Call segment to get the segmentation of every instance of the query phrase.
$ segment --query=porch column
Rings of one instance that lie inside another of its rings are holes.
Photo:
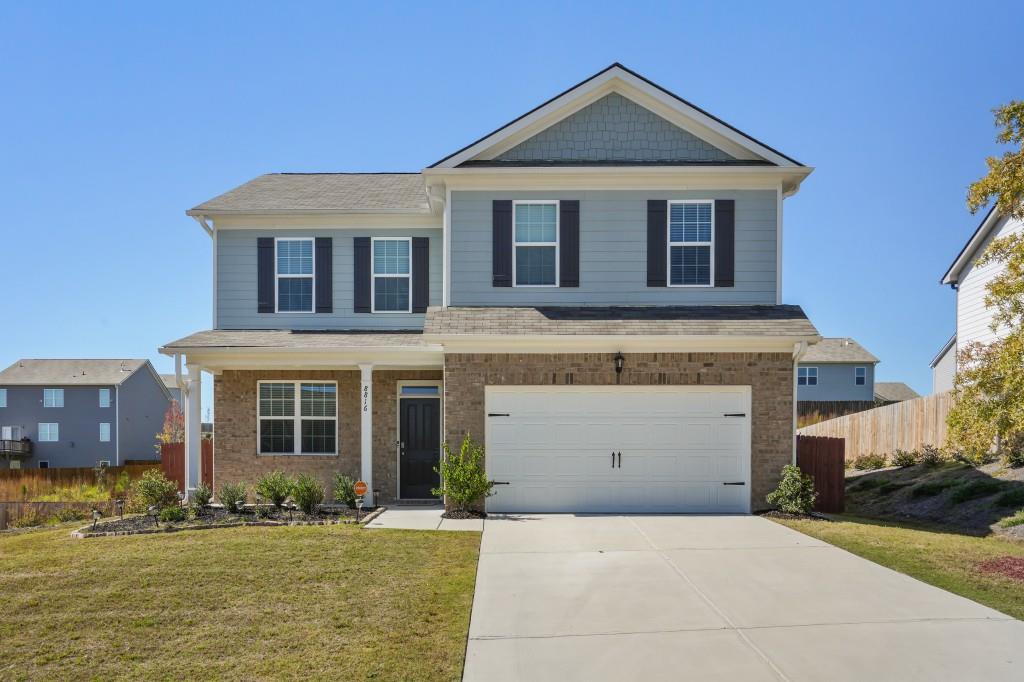
[[[187,373],[186,389],[184,393],[185,407],[185,483],[186,491],[190,498],[193,492],[200,482],[201,468],[201,442],[202,436],[201,413],[201,370],[197,364],[187,363]]]
[[[371,507],[374,503],[373,494],[373,466],[372,447],[373,443],[372,396],[372,364],[360,364],[361,380],[360,394],[361,416],[360,428],[361,440],[361,478],[366,484],[368,489],[364,497],[364,504]]]

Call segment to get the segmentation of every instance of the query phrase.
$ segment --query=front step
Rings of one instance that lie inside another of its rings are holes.
[[[404,498],[391,503],[395,506],[444,506],[439,498],[432,498],[416,499]]]

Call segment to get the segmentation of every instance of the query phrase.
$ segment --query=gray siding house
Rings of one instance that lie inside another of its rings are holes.
[[[30,442],[31,456],[8,456],[12,468],[92,467],[103,461],[114,467],[132,460],[156,460],[155,435],[160,431],[171,396],[165,385],[148,360],[86,359],[21,359],[0,373],[0,439],[10,451],[17,449],[10,444]]]
[[[853,339],[845,337],[835,338],[825,338],[809,348],[801,358],[797,374],[798,394],[798,410],[801,416],[813,414],[831,417],[871,408],[875,399],[875,365],[880,361]]]

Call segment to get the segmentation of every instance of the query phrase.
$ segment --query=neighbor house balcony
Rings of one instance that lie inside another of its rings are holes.
[[[24,438],[19,440],[0,440],[0,458],[9,459],[25,459],[31,457],[33,449],[33,444],[31,440]]]

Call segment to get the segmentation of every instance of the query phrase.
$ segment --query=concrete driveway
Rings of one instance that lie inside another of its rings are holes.
[[[622,516],[525,515],[490,518],[485,522],[464,679],[468,682],[518,680],[852,680],[952,680],[1024,680],[1024,624],[974,602],[930,586],[762,518],[747,516]]]

